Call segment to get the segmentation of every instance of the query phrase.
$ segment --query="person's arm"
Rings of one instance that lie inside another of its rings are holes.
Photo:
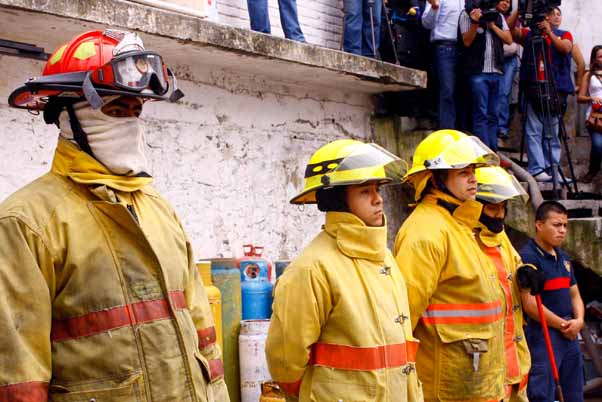
[[[198,351],[205,361],[199,360],[202,365],[206,364],[205,368],[208,372],[210,380],[209,386],[212,390],[216,402],[229,402],[229,397],[226,385],[224,379],[224,372],[221,349],[216,342],[216,330],[210,306],[206,294],[205,289],[197,269],[193,255],[191,245],[187,239],[186,243],[188,258],[188,270],[189,280],[184,291],[186,302],[198,336]]]
[[[523,305],[523,309],[529,317],[539,322],[541,321],[540,319],[536,301],[535,297],[527,292],[529,291],[521,291],[521,300]],[[544,305],[543,307],[544,315],[546,321],[549,327],[561,330],[567,322],[567,321],[558,316],[552,312]]]
[[[396,262],[403,276],[407,289],[412,329],[415,329],[423,314],[429,305],[430,300],[438,285],[438,281],[445,262],[447,253],[443,244],[443,238],[432,236],[428,238],[411,233],[407,236],[398,234],[394,248]]]
[[[514,10],[513,10],[509,17],[506,20],[508,26],[510,31],[512,31],[515,29],[517,21],[518,21],[518,9]]]
[[[273,312],[266,342],[265,351],[267,362],[271,376],[288,395],[298,396],[302,378],[309,363],[311,350],[311,346],[318,341],[323,326],[327,320],[332,308],[332,294],[327,280],[318,266],[311,267],[295,265],[294,260],[279,279],[274,290]]]
[[[47,244],[33,228],[15,217],[0,218],[0,296],[0,333],[2,337],[0,348],[0,401],[23,401],[44,402],[48,400],[49,383],[52,376],[51,345],[52,303],[57,285],[53,267],[56,262],[48,248]]]
[[[421,18],[423,27],[430,30],[434,29],[435,27],[439,6],[438,0],[437,1],[433,0],[429,0],[426,4],[425,9],[423,13]],[[437,4],[435,5],[432,4]]]
[[[492,31],[501,39],[503,43],[507,45],[511,45],[513,42],[511,33],[508,29],[508,26],[502,16],[502,20],[503,28],[501,29],[493,22],[488,23],[488,28]]]
[[[567,321],[565,325],[562,327],[561,331],[564,337],[571,340],[575,340],[578,334],[583,327],[584,323],[584,307],[582,299],[580,293],[576,284],[570,287],[570,294],[572,306],[573,314],[573,319]]]
[[[580,84],[577,99],[578,103],[588,104],[594,101],[594,98],[590,97],[589,94],[589,83],[591,75],[591,73],[586,73],[583,77]]]
[[[571,54],[573,59],[575,62],[577,69],[575,73],[576,92],[578,93],[582,79],[585,74],[585,62],[581,51],[578,45],[574,43]]]
[[[572,41],[568,39],[564,39],[556,35],[553,31],[548,21],[544,21],[540,23],[539,22],[538,27],[544,31],[550,39],[552,44],[556,49],[556,50],[565,55],[571,53],[572,47]]]
[[[476,37],[482,12],[479,8],[476,8],[471,11],[469,16],[464,10],[461,14],[460,19],[460,30],[461,28],[463,42],[465,47],[470,47],[474,41]]]

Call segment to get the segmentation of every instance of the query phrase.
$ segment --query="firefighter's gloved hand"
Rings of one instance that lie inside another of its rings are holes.
[[[545,278],[544,272],[532,264],[522,264],[517,270],[516,274],[518,285],[521,289],[529,289],[531,295],[535,295],[540,294],[543,290],[544,286]]]

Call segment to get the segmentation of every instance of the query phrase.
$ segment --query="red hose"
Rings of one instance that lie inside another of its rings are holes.
[[[556,388],[560,402],[564,402],[564,399],[559,379],[559,376],[554,354],[547,324],[545,317],[542,303],[540,295],[535,295],[540,321],[542,327],[546,345],[548,355],[551,367],[554,380],[556,384]]]

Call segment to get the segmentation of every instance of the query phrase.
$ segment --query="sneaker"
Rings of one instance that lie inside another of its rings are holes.
[[[535,175],[533,175],[534,179],[538,182],[550,182],[553,180],[551,176],[547,173],[545,171],[541,171],[541,172]]]

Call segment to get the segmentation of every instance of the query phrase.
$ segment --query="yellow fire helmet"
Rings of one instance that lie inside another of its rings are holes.
[[[374,143],[364,143],[360,141],[347,139],[333,141],[319,148],[312,156],[305,170],[304,187],[303,191],[290,200],[291,204],[307,204],[316,203],[316,191],[323,188],[330,188],[336,186],[360,184],[376,181],[382,183],[400,183],[404,173],[407,169],[406,163],[398,157]]]
[[[512,199],[517,198],[526,203],[529,197],[526,191],[516,178],[500,167],[483,167],[476,169],[477,189],[476,197],[478,201],[489,203],[500,203]]]
[[[416,174],[427,170],[446,169],[460,169],[473,164],[477,167],[499,165],[499,157],[476,137],[467,135],[457,130],[446,129],[436,131],[432,133],[419,144],[414,153],[412,166],[405,176],[405,180]]]

